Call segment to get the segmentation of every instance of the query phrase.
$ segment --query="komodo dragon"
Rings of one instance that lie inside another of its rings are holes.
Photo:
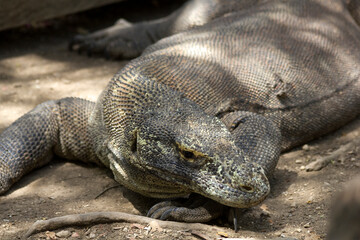
[[[170,16],[159,20],[135,24],[131,24],[123,20],[113,27],[84,37],[77,37],[69,47],[94,54],[103,53],[113,58],[135,56],[144,50],[141,56],[131,61],[114,76],[96,103],[76,98],[68,98],[45,102],[16,121],[0,134],[0,193],[5,193],[14,182],[33,169],[49,162],[53,153],[64,158],[98,163],[111,169],[117,181],[132,190],[147,196],[159,198],[173,198],[195,193],[206,197],[206,201],[194,206],[169,205],[167,201],[157,205],[150,210],[150,216],[157,218],[193,222],[207,221],[218,216],[223,205],[238,208],[246,208],[261,203],[270,192],[268,179],[274,170],[281,150],[288,149],[336,129],[358,116],[360,112],[360,39],[358,1],[347,2],[338,0],[271,0],[265,1],[243,0],[192,0]]]

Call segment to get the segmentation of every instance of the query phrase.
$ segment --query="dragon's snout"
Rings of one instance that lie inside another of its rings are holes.
[[[246,208],[254,206],[262,202],[270,192],[270,185],[268,180],[262,167],[255,163],[239,163],[234,167],[225,168],[223,165],[221,168],[220,174],[208,176],[206,181],[199,181],[195,190],[199,193],[205,196],[230,207],[241,208]],[[204,175],[200,178],[204,179]],[[202,187],[198,188],[199,184]]]

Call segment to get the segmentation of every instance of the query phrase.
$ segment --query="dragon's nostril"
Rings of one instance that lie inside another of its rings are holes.
[[[242,185],[241,184],[240,188],[242,191],[249,192],[250,193],[254,191],[254,188],[250,186]]]

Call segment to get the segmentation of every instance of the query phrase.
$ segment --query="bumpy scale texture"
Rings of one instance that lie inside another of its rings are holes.
[[[63,99],[42,104],[18,120],[0,135],[0,194],[4,192],[26,172],[49,161],[52,151],[65,158],[100,163],[111,169],[116,180],[125,186],[147,196],[163,198],[175,197],[195,193],[211,199],[204,207],[218,203],[232,207],[243,208],[253,206],[263,201],[270,191],[268,179],[275,167],[281,150],[288,149],[331,131],[360,115],[360,37],[357,2],[353,1],[348,5],[341,1],[331,0],[326,2],[313,0],[233,1],[215,1],[193,0],[169,17],[140,25],[124,23],[120,30],[116,27],[116,37],[124,29],[135,31],[146,28],[153,41],[136,45],[148,45],[159,38],[176,33],[148,47],[141,56],[132,61],[113,77],[96,104],[80,99]],[[188,221],[204,221],[213,218],[216,214],[200,217],[183,217],[193,214],[179,208],[169,213],[165,207],[160,214],[153,214],[165,218],[169,215],[178,219]],[[74,41],[82,47],[97,46],[96,53],[106,41],[102,40],[97,44],[93,44],[94,34]],[[111,52],[117,56],[121,48],[112,49],[116,43],[107,44],[107,53]],[[96,33],[96,39],[103,33]]]

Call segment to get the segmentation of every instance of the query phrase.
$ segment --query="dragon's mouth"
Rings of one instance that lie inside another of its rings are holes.
[[[270,191],[270,187],[265,187],[260,191],[255,191],[251,193],[240,190],[236,188],[232,188],[225,184],[220,184],[216,187],[208,187],[205,191],[197,192],[202,195],[227,206],[238,208],[247,208],[255,206],[261,203],[266,198]]]
[[[241,164],[237,171],[235,171],[231,174],[228,173],[220,176],[218,175],[209,175],[203,174],[194,179],[194,183],[192,185],[192,190],[204,196],[227,206],[238,208],[248,208],[259,204],[267,197],[270,192],[270,184],[262,168],[256,164]]]

